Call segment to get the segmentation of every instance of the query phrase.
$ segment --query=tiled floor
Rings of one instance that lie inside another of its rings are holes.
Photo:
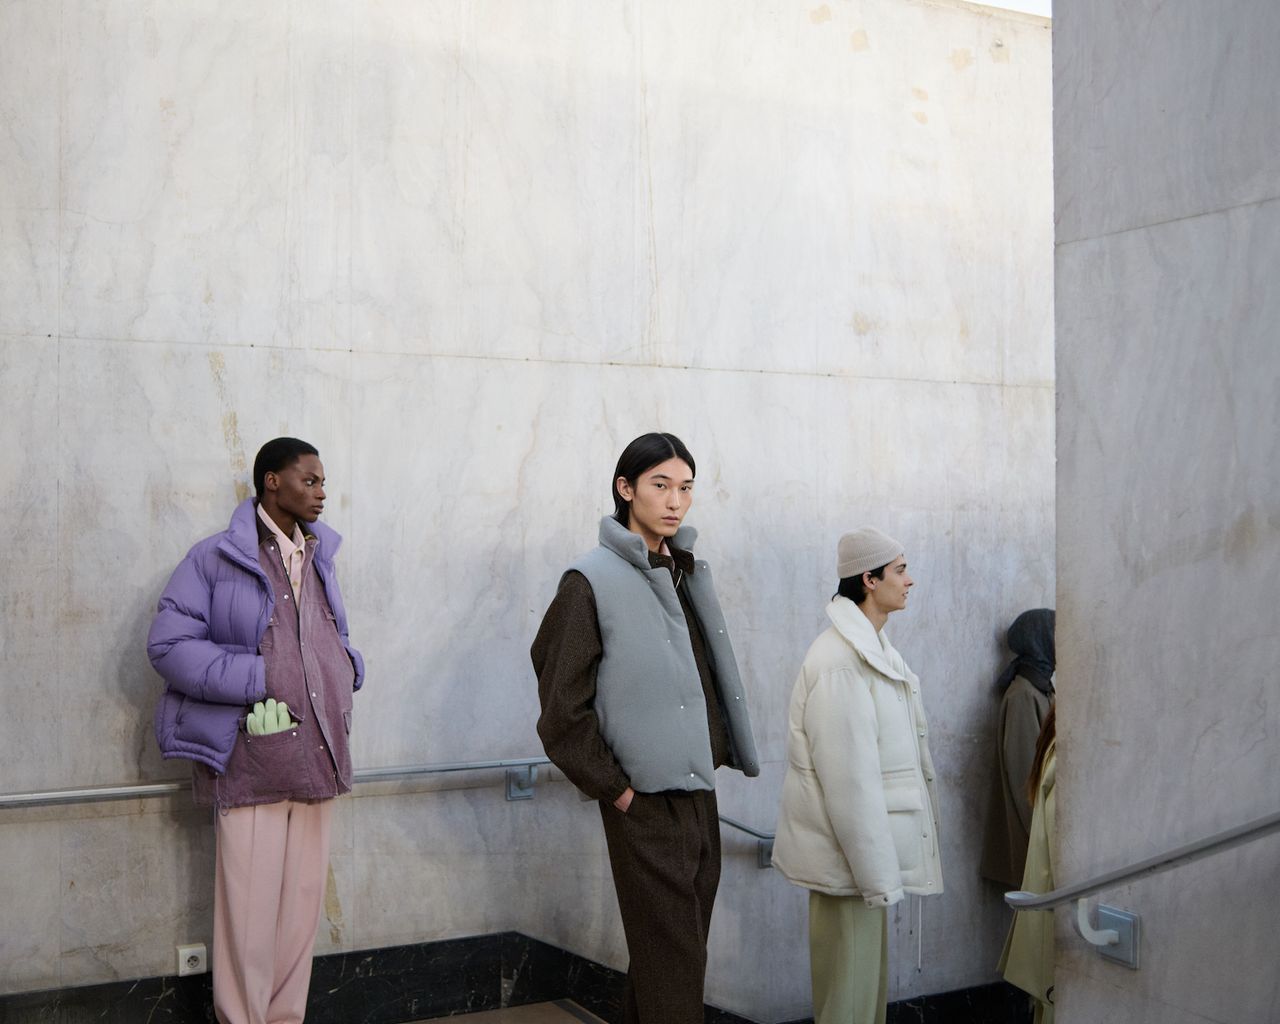
[[[604,1024],[600,1019],[568,1000],[558,1000],[554,1002],[535,1004],[501,1010],[432,1019],[436,1021],[455,1021],[464,1024]],[[429,1024],[424,1021],[417,1024]]]

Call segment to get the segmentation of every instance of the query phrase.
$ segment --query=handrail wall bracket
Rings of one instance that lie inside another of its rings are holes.
[[[1090,924],[1086,901],[1089,896],[1138,881],[1280,832],[1280,811],[1191,843],[1172,849],[1121,868],[1106,872],[1088,880],[1060,887],[1048,893],[1035,893],[1024,891],[1006,892],[1005,903],[1016,911],[1045,911],[1074,902],[1077,907],[1076,923],[1081,935],[1096,946],[1102,956],[1135,969],[1139,968],[1139,918],[1136,914],[1103,905],[1098,908],[1098,930]],[[1110,942],[1108,933],[1115,933],[1115,942]]]
[[[1083,939],[1095,947],[1100,956],[1135,970],[1139,968],[1140,919],[1137,914],[1106,905],[1098,905],[1098,928],[1091,924],[1088,898],[1080,898],[1075,901],[1076,914],[1075,921],[1076,929]]]
[[[726,815],[720,814],[719,818],[720,822],[757,840],[757,865],[759,869],[767,869],[772,868],[772,857],[775,834],[761,830]]]
[[[537,777],[537,765],[528,765],[519,767],[509,767],[506,771],[506,801],[520,801],[533,799],[535,795],[535,788]]]

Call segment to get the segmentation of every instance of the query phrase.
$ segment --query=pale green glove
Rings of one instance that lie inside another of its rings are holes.
[[[265,702],[256,702],[252,710],[246,717],[246,729],[250,736],[263,736],[270,735],[292,728],[293,722],[287,704],[268,697]]]

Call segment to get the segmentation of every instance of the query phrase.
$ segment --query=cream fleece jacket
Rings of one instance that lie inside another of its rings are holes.
[[[833,625],[812,643],[793,689],[789,713],[788,758],[772,864],[794,884],[833,895],[861,895],[869,906],[887,906],[902,900],[904,893],[933,894],[944,891],[940,860],[938,801],[919,681],[885,637],[852,601],[838,596],[826,609]]]

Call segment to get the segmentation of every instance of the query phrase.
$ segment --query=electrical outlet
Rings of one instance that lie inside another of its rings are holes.
[[[206,946],[202,943],[176,946],[177,955],[178,977],[205,973],[207,969],[207,959]]]

